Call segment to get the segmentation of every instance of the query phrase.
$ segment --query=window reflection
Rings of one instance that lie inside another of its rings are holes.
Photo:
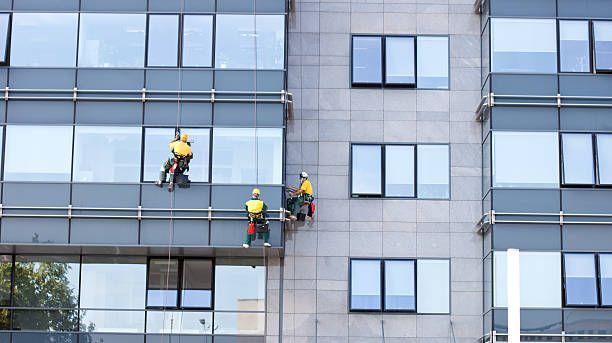
[[[414,188],[415,156],[415,146],[389,145],[385,147],[385,195],[390,197],[394,196],[411,197],[415,196]]]
[[[597,134],[597,153],[598,171],[599,183],[602,184],[608,185],[612,184],[612,134]]]
[[[147,307],[176,307],[178,299],[179,261],[175,259],[151,259],[149,262],[149,270],[147,292]]]
[[[352,47],[352,84],[380,84],[382,81],[382,37],[353,36]]]
[[[183,32],[183,66],[190,67],[212,67],[212,47],[213,17],[209,15],[184,15]]]
[[[450,168],[449,153],[449,149],[448,145],[418,145],[417,150],[417,190],[419,198],[431,198],[442,199],[449,198],[450,194],[449,185],[449,174]]]
[[[416,310],[415,283],[415,261],[396,261],[389,260],[384,261],[385,275],[385,310]],[[437,282],[442,280],[436,280]]]
[[[83,13],[81,15],[79,41],[79,67],[144,67],[144,61],[146,16],[142,14],[121,14]]]
[[[150,15],[149,18],[147,66],[160,66],[176,67],[178,62],[178,50],[179,46],[178,41],[179,19],[179,15]]]
[[[216,312],[215,314],[214,333],[218,335],[228,334],[243,335],[264,335],[265,313],[243,313],[221,312]]]
[[[6,129],[6,153],[4,167],[4,180],[11,181],[70,181],[71,160],[72,130],[72,126],[43,126],[9,125]],[[29,151],[25,155],[23,151]]]
[[[98,310],[88,310],[86,311],[81,311],[81,323],[82,331],[91,332],[102,332],[125,333],[144,333],[145,315],[145,311],[120,311]]]
[[[74,165],[74,175],[73,180],[77,182],[140,182],[141,127],[112,127],[90,126],[77,126],[75,130]]]
[[[612,254],[600,254],[599,257],[600,288],[601,296],[601,304],[605,306],[612,306]]]
[[[417,304],[419,313],[450,313],[450,266],[448,260],[430,260],[425,259],[417,261]]]
[[[78,18],[78,14],[74,13],[14,13],[12,18],[11,47],[11,65],[35,67],[39,66],[52,67],[74,67],[76,63],[76,53]]]
[[[265,310],[265,267],[253,265],[223,265],[223,260],[217,262],[215,269],[215,289],[220,291],[215,291],[215,309],[226,311],[261,311]],[[249,287],[244,287],[244,285],[249,285]]]
[[[381,310],[381,265],[379,260],[351,260],[350,264],[351,268],[351,281],[350,310]]]
[[[239,128],[215,128],[213,132],[213,162],[212,179],[214,183],[269,184],[282,184],[282,140],[283,134],[282,129],[267,128],[263,129]]]
[[[594,179],[593,147],[591,134],[562,134],[563,171],[563,182],[566,184],[594,184]]]
[[[42,310],[38,309],[32,310],[13,310],[13,316],[12,329],[14,330],[49,331],[78,331],[78,321],[79,319],[77,310]]]
[[[592,305],[596,306],[598,304],[597,295],[597,278],[595,264],[595,254],[564,254],[565,297],[567,305]]]
[[[590,72],[589,39],[589,30],[588,21],[559,21],[560,49],[560,72]]]
[[[284,15],[216,15],[215,64],[217,68],[252,69],[284,69]],[[257,60],[254,54],[257,49]]]
[[[448,37],[420,36],[417,39],[417,84],[418,88],[447,89],[449,84],[449,48]]]
[[[413,85],[416,83],[415,76],[415,37],[385,37],[386,68],[385,79],[387,84],[402,84]]]
[[[182,291],[181,298],[181,307],[202,308],[210,308],[212,305],[212,279],[212,261],[208,260],[184,260],[183,265]]]
[[[556,23],[554,19],[527,19],[505,18],[493,18],[492,21],[491,40],[492,58],[491,63],[493,72],[532,73],[557,73],[557,56]]]
[[[608,21],[593,21],[595,56],[595,64],[598,71],[612,71],[612,22]]]
[[[382,174],[380,165],[381,165],[381,145],[352,145],[352,183],[351,188],[353,194],[368,195],[381,195],[381,180]]]
[[[114,258],[106,257],[85,257],[84,255],[81,274],[81,308],[90,309],[145,309],[146,275],[146,265],[145,258],[137,257],[133,258],[129,257]]]
[[[145,128],[145,147],[144,170],[144,181],[154,181],[158,179],[161,165],[171,154],[168,145],[173,138],[175,129],[171,128]],[[209,163],[210,129],[201,129],[181,128],[181,132],[189,134],[189,139],[194,157],[190,163],[189,177],[192,182],[208,182],[209,178]]]
[[[212,316],[212,312],[172,311],[147,311],[146,328],[147,333],[172,334],[212,334],[213,327]]]

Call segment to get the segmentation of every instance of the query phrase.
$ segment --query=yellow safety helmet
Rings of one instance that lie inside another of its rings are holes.
[[[253,196],[254,195],[258,195],[259,196],[261,194],[260,189],[256,188],[255,187],[252,191]]]
[[[183,133],[180,138],[181,141],[183,142],[187,142],[188,140],[188,134],[184,133]]]

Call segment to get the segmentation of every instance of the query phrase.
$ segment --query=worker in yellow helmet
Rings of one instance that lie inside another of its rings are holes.
[[[252,192],[251,198],[245,203],[245,208],[249,222],[247,230],[246,239],[243,245],[244,248],[249,248],[253,240],[257,238],[263,238],[265,247],[270,247],[269,238],[269,230],[267,216],[267,206],[260,198],[261,193],[259,189],[255,188]]]
[[[191,145],[188,141],[188,135],[185,133],[179,136],[178,132],[176,136],[169,144],[170,151],[172,152],[172,156],[165,161],[160,170],[159,180],[156,183],[157,186],[162,187],[164,182],[171,167],[175,159],[177,159],[179,164],[178,169],[180,173],[189,170],[189,163],[193,156]]]
[[[311,183],[309,180],[309,175],[304,171],[302,171],[299,176],[300,180],[300,187],[291,192],[287,201],[287,209],[290,213],[289,219],[293,221],[306,219],[310,221],[314,213],[314,201],[313,188]],[[307,213],[302,213],[302,207],[306,208]]]

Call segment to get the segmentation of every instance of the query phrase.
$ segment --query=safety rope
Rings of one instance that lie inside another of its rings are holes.
[[[178,53],[177,57],[178,73],[177,98],[176,116],[175,135],[180,135],[180,119],[181,109],[182,81],[183,77],[182,72],[182,64],[183,42],[184,34],[183,30],[184,12],[184,4],[185,0],[180,0],[179,19],[179,30],[180,34],[178,42]],[[172,258],[172,250],[174,231],[174,208],[175,194],[173,190],[170,194],[170,214],[168,234],[168,242],[167,265],[165,285],[166,292],[169,292],[170,273],[170,269]],[[163,328],[166,322],[167,309],[165,302],[163,308],[161,341],[163,342],[165,330]],[[170,329],[168,338],[171,340],[174,329],[174,318],[171,319]],[[183,313],[177,311],[180,315],[179,330],[182,325]],[[172,183],[172,187],[175,187],[174,180],[170,180]],[[179,342],[182,340],[179,334]],[[177,274],[179,270],[177,265]]]

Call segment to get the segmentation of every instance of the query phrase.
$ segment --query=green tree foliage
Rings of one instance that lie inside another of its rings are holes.
[[[68,263],[62,262],[17,262],[15,268],[12,307],[23,307],[32,308],[32,310],[13,310],[13,329],[18,330],[55,331],[74,331],[78,328],[79,313],[77,309],[78,305],[78,289],[74,289],[69,278],[72,266]],[[0,301],[3,306],[9,305],[11,267],[11,263],[0,263]],[[6,329],[10,327],[10,316],[8,310],[0,310],[0,327]],[[60,310],[45,310],[51,308]]]

